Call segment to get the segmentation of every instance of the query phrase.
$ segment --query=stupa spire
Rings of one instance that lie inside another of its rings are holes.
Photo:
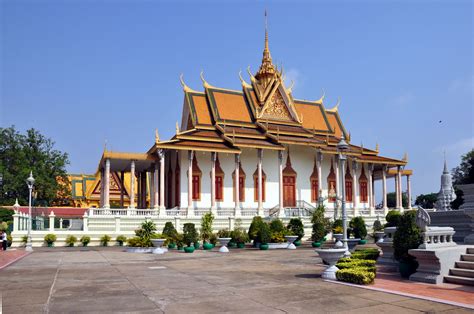
[[[262,62],[258,71],[256,75],[255,76],[259,81],[261,80],[266,81],[266,79],[275,75],[276,71],[275,67],[272,62],[271,54],[269,48],[268,32],[267,13],[265,9],[265,35],[264,48]]]

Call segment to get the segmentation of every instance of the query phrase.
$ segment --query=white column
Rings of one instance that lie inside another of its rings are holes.
[[[193,202],[192,195],[193,194],[192,181],[193,172],[192,167],[193,155],[193,151],[189,150],[191,151],[188,151],[188,207],[187,216],[194,216]]]
[[[104,170],[102,167],[100,170],[100,181],[101,179],[100,188],[100,192],[99,207],[102,208],[104,207],[104,202],[105,204],[104,197],[104,189],[105,183],[104,185],[105,180],[104,175]]]
[[[336,184],[335,188],[336,192],[336,201],[333,203],[337,204],[338,202],[338,197],[340,196],[342,197],[340,186],[340,181],[341,179],[339,173],[339,161],[338,156],[335,156],[335,166]],[[336,211],[336,208],[333,209]]]
[[[235,179],[234,177],[235,183],[235,217],[241,217],[240,200],[240,183],[239,185],[240,177],[239,171],[240,163],[240,156],[239,154],[235,154]]]
[[[13,231],[14,233],[20,230],[19,222],[20,220],[20,216],[16,210],[15,212],[12,217],[13,217]]]
[[[131,161],[130,172],[130,193],[129,208],[135,209],[135,161],[133,160]]]
[[[323,156],[322,152],[318,152],[317,155],[316,159],[317,163],[317,167],[318,185],[318,198],[321,198],[322,196],[322,166]],[[317,202],[319,201],[317,200],[316,200]]]
[[[373,194],[373,164],[368,164],[367,169],[368,169],[367,173],[368,171],[368,196],[369,210],[369,214],[371,217],[375,216],[375,212]]]
[[[55,216],[54,211],[51,211],[50,215],[49,216],[49,231],[52,232],[54,231]]]
[[[279,152],[278,150],[279,168],[279,215],[277,216],[281,217],[284,217],[285,215],[284,211],[283,194],[283,152],[280,150]]]
[[[354,217],[359,216],[358,199],[358,190],[359,192],[358,184],[359,184],[357,176],[358,164],[355,159],[354,161],[353,159],[353,165],[352,170],[353,168],[353,175],[352,173],[353,179],[353,211]]]
[[[216,214],[216,187],[215,183],[216,179],[215,173],[216,159],[216,154],[215,152],[211,152],[211,212],[215,214]]]
[[[105,189],[104,187],[105,193],[105,199],[104,208],[110,208],[110,159],[107,158],[105,161],[105,175],[104,173],[105,179]]]
[[[160,161],[160,184],[159,182],[160,189],[159,202],[160,214],[161,214],[162,210],[164,214],[165,208],[165,153],[163,150],[159,150],[158,155],[159,153]],[[191,173],[191,179],[192,177],[192,171]]]
[[[402,193],[403,193],[402,186],[402,179],[401,172],[402,174],[401,166],[398,166],[397,169],[397,175],[399,198],[399,208],[402,212],[403,210]]]
[[[88,218],[87,211],[86,211],[83,216],[83,230],[84,232],[88,232]]]
[[[408,210],[410,210],[412,209],[411,205],[412,201],[411,197],[411,184],[410,175],[408,175],[406,176],[407,180],[407,192],[408,206]]]
[[[382,187],[383,201],[383,205],[384,213],[385,215],[388,211],[387,202],[387,187],[386,176],[387,166],[384,165],[382,169]]]
[[[397,210],[400,210],[401,204],[400,205],[399,189],[399,185],[398,170],[397,173],[394,177],[395,185],[395,190],[396,202],[396,206],[395,206]]]
[[[158,163],[155,163],[154,167],[153,184],[153,208],[155,209],[159,209],[159,185],[160,187],[159,178],[159,168]]]
[[[257,214],[258,216],[262,216],[264,215],[263,204],[263,190],[262,171],[263,150],[259,149],[257,150],[258,156],[258,166],[257,164],[258,170],[258,207]]]
[[[154,191],[155,191],[155,174],[154,169],[151,170],[153,171],[150,171],[150,209],[155,207]],[[152,165],[152,169],[154,166],[152,163]]]

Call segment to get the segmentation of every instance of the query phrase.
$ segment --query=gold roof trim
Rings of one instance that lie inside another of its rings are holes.
[[[245,81],[242,76],[242,72],[240,69],[239,74],[239,78],[243,87],[246,88],[252,88],[252,86]]]
[[[340,98],[339,96],[336,104],[333,108],[327,109],[325,110],[328,112],[338,112],[338,108],[340,104]]]
[[[202,93],[200,92],[192,89],[184,82],[183,75],[183,74],[180,74],[180,81],[183,88],[184,92],[191,92]]]

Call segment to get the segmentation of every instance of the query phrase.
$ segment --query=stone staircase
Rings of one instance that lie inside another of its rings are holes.
[[[461,260],[456,262],[455,263],[455,267],[450,269],[449,275],[444,277],[445,281],[451,283],[474,286],[474,247],[472,248],[467,248],[466,253],[461,255]]]

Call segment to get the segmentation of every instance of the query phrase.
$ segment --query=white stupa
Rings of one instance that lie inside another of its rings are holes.
[[[443,172],[441,176],[441,188],[438,194],[437,199],[435,206],[438,211],[448,211],[452,210],[450,203],[457,198],[452,184],[452,178],[450,173],[447,167],[446,158],[444,164],[444,168]]]

